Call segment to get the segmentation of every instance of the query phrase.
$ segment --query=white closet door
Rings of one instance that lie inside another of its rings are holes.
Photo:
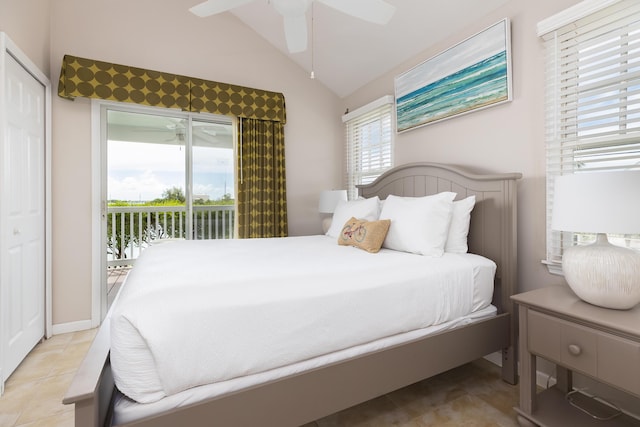
[[[10,55],[6,55],[4,103],[5,107],[4,136],[0,150],[0,201],[2,244],[0,248],[1,270],[0,274],[2,333],[3,340],[2,376],[5,381],[25,357],[44,335],[45,319],[45,128],[45,87]]]

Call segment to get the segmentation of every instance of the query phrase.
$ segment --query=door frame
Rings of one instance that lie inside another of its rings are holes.
[[[45,169],[43,177],[45,181],[45,235],[44,274],[45,322],[44,329],[46,338],[50,338],[52,334],[52,269],[52,246],[51,242],[52,232],[52,221],[51,214],[52,210],[51,189],[51,141],[52,137],[51,116],[51,99],[52,93],[51,84],[48,78],[9,37],[6,33],[0,31],[0,73],[2,77],[0,83],[0,93],[5,93],[4,82],[5,55],[10,55],[37,81],[44,87],[45,100],[44,109],[45,130],[44,149],[45,153],[44,164]],[[4,322],[0,316],[0,343],[4,341]],[[2,367],[0,363],[0,396],[2,393],[5,379],[2,372]],[[4,138],[4,121],[0,121],[0,138]],[[4,102],[0,102],[0,117],[4,117]],[[4,351],[2,347],[0,357],[4,361]]]
[[[97,99],[91,99],[91,154],[92,174],[91,195],[92,235],[92,295],[91,324],[93,328],[99,326],[106,315],[108,310],[106,269],[107,265],[104,249],[106,245],[106,223],[103,218],[107,211],[107,128],[103,124],[104,118],[103,109],[111,107],[115,109],[136,113],[151,114],[170,116],[182,116],[189,121],[189,129],[193,120],[205,120],[229,122],[233,130],[234,154],[237,146],[236,119],[232,117],[207,113],[195,113],[176,109],[155,107]],[[188,155],[185,170],[187,178],[185,194],[190,194],[192,185],[192,157]],[[192,134],[188,132],[188,137],[185,143],[185,149],[191,151],[192,145]],[[191,216],[191,212],[187,212],[187,216]]]

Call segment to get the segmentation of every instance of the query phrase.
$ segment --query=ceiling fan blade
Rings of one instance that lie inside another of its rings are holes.
[[[317,0],[317,1],[346,14],[369,22],[383,25],[389,22],[395,12],[396,7],[382,0]]]
[[[189,11],[196,15],[200,17],[205,17],[224,12],[239,6],[243,5],[254,0],[208,0],[204,2],[190,8]]]
[[[306,17],[303,13],[302,15],[284,15],[284,30],[288,49],[290,53],[295,53],[304,51],[307,47],[307,26]]]

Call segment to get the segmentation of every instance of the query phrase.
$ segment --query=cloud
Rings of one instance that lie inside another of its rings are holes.
[[[163,192],[172,187],[184,187],[184,182],[180,183],[170,179],[166,176],[162,178],[150,170],[146,170],[136,175],[131,175],[120,177],[111,174],[108,178],[108,199],[113,200],[147,201],[162,197]]]
[[[185,147],[157,144],[108,141],[108,199],[113,200],[147,201],[160,198],[165,190],[175,187],[185,188]],[[194,194],[206,194],[214,199],[222,196],[225,192],[233,194],[234,153],[232,149],[194,147],[194,156],[192,168],[194,177],[193,188]]]

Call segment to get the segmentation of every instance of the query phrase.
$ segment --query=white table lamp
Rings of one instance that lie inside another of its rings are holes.
[[[323,214],[333,214],[337,206],[340,201],[347,201],[347,190],[326,190],[321,192],[319,200],[319,212]],[[322,220],[323,233],[327,232],[330,226],[332,217],[328,215]]]
[[[621,172],[593,172],[559,176],[555,179],[552,224],[553,230],[587,233],[598,233],[594,244],[573,246],[564,250],[562,261],[563,272],[567,282],[576,295],[585,301],[598,306],[616,309],[629,309],[640,303],[640,253],[630,249],[610,244],[606,234],[640,234],[640,171],[625,171]]]

